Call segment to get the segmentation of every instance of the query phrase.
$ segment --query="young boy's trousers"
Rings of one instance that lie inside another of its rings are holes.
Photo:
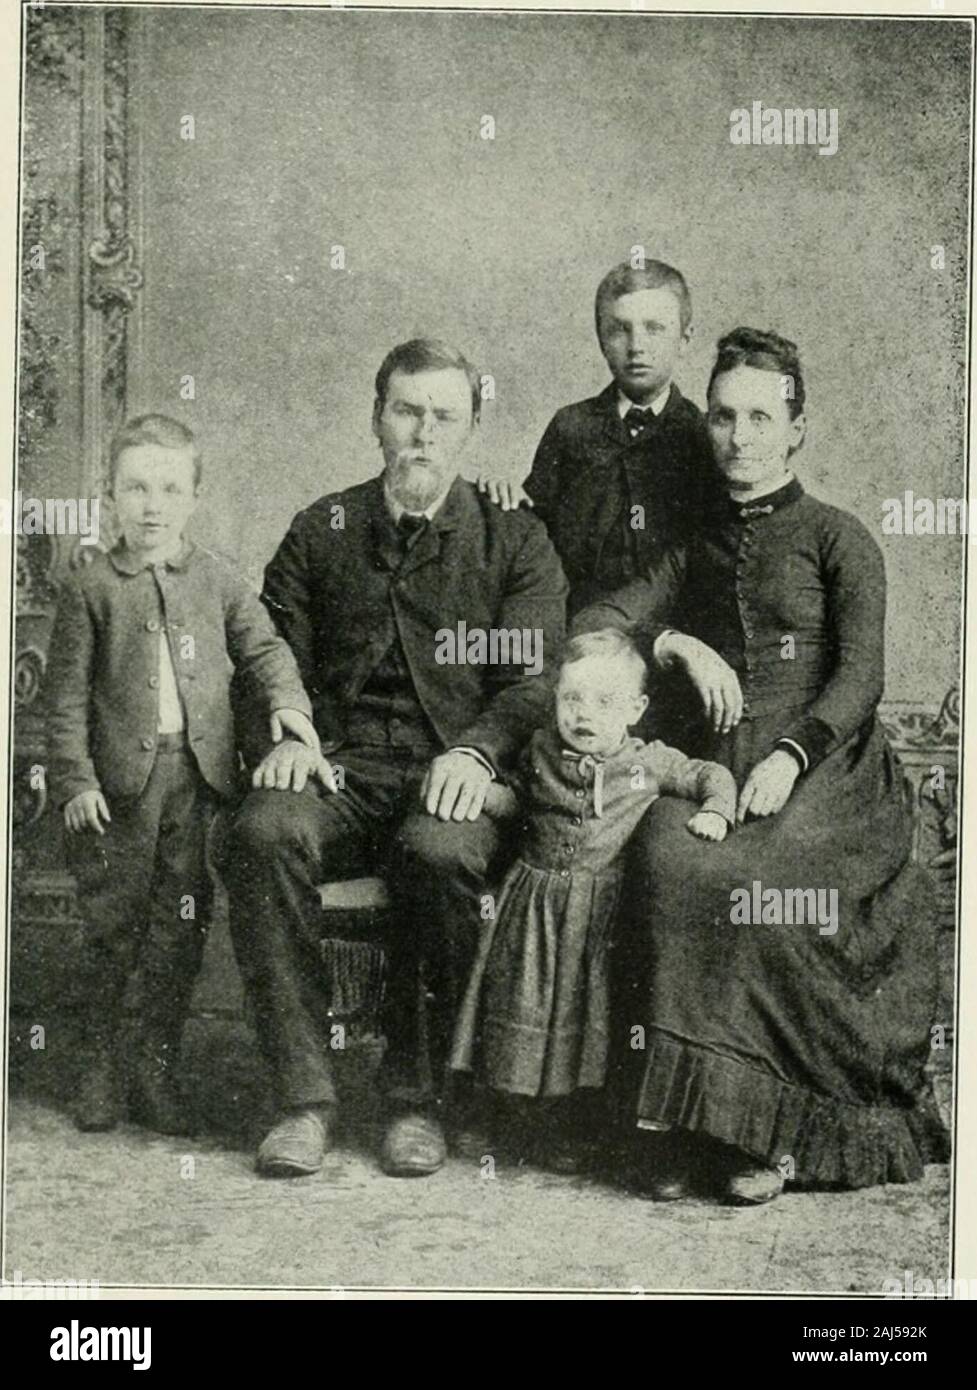
[[[67,835],[69,868],[77,878],[80,907],[84,923],[83,986],[86,1009],[117,1009],[129,973],[138,963],[141,977],[140,1013],[182,1023],[200,966],[214,890],[205,860],[206,834],[216,808],[216,798],[199,772],[183,733],[158,735],[158,749],[148,783],[139,798],[113,800],[109,805],[111,819],[102,836],[90,830]]]

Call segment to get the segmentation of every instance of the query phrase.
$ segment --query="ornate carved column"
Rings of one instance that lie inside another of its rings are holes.
[[[101,492],[105,443],[126,410],[127,353],[142,280],[134,211],[139,151],[130,126],[130,57],[139,40],[143,17],[131,9],[43,5],[24,8],[25,39],[24,138],[17,488],[24,497],[90,497]],[[73,898],[43,780],[44,742],[38,695],[42,683],[59,575],[92,556],[75,538],[38,535],[17,538],[14,783],[14,976],[26,955],[44,947],[36,929],[44,925],[65,927],[74,920]],[[100,530],[104,538],[112,524],[103,502]]]
[[[131,136],[129,88],[130,50],[135,45],[139,16],[126,9],[107,9],[93,17],[85,90],[85,145],[91,152],[85,172],[86,278],[85,460],[87,481],[93,492],[102,485],[106,442],[126,413],[128,327],[143,281],[137,250],[137,233],[133,216],[133,195],[138,179],[135,138]]]

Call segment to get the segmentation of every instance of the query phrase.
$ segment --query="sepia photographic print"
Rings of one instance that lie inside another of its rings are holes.
[[[4,4],[9,31],[10,391],[0,520],[10,619],[2,1297],[88,1301],[52,1334],[52,1360],[99,1360],[96,1299],[130,1297],[682,1296],[921,1300],[975,1296],[953,1217],[962,1196],[959,992],[969,410],[974,20],[948,0],[896,14],[659,12],[641,0],[613,9],[38,3]],[[867,1340],[841,1358],[884,1362],[893,1352]],[[120,1357],[149,1366],[135,1334]]]

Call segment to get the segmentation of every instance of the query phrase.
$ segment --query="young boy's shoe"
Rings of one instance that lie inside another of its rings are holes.
[[[192,1125],[185,1098],[176,1076],[177,1048],[172,1044],[146,1037],[138,1049],[129,1085],[129,1116],[133,1121],[159,1133],[170,1135],[189,1135],[192,1131]]]
[[[122,1117],[117,1071],[117,1050],[112,1040],[102,1038],[86,1044],[82,1052],[74,1108],[74,1117],[78,1129],[85,1132],[102,1132],[114,1129]]]
[[[158,1133],[177,1136],[190,1134],[192,1130],[190,1116],[183,1095],[171,1077],[152,1068],[149,1063],[138,1063],[130,1085],[129,1116],[133,1122]]]

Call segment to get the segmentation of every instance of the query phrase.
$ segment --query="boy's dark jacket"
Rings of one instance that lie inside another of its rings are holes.
[[[295,660],[248,583],[220,558],[188,542],[179,557],[151,569],[134,560],[122,543],[107,554],[97,553],[88,566],[64,580],[51,640],[45,686],[50,787],[59,805],[85,790],[101,789],[111,805],[112,797],[137,797],[145,788],[154,760],[157,740],[159,635],[162,626],[167,635],[176,679],[184,707],[189,746],[203,777],[220,796],[232,796],[239,788],[239,759],[234,736],[230,689],[235,667],[261,695],[265,728],[272,708],[293,708],[312,715]]]
[[[558,552],[570,585],[568,610],[571,615],[644,573],[670,543],[684,539],[717,485],[709,442],[701,412],[672,385],[665,408],[642,437],[632,441],[617,408],[617,388],[612,382],[600,395],[564,407],[554,415],[538,447],[529,476],[524,485]]]
[[[384,500],[382,476],[325,497],[298,514],[266,570],[262,598],[294,652],[313,703],[315,723],[326,753],[344,741],[349,713],[368,678],[398,636],[417,696],[443,746],[475,746],[496,768],[504,768],[550,711],[551,682],[564,637],[566,580],[543,526],[530,512],[502,512],[465,480],[456,479],[439,511],[404,557]],[[538,629],[542,633],[543,673],[534,677],[515,665],[438,664],[435,656],[439,629],[455,631],[461,622],[469,629]]]

